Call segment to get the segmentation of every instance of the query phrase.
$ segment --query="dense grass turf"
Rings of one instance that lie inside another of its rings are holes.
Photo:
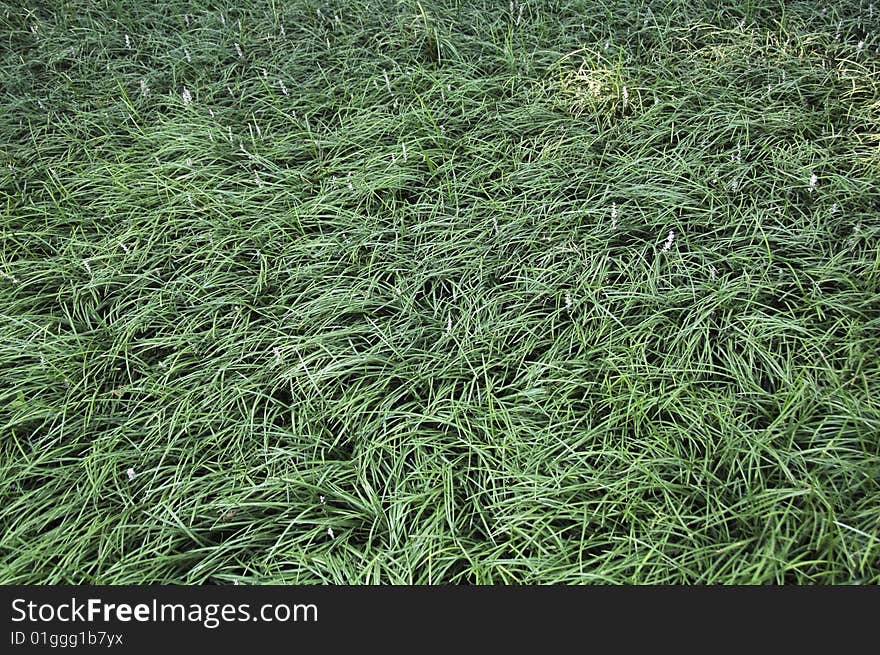
[[[422,2],[160,2],[60,0],[0,7],[0,124],[2,259],[0,263],[0,581],[7,583],[685,583],[878,583],[880,576],[880,4],[680,1]]]

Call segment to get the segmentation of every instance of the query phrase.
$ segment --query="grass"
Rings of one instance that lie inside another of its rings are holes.
[[[0,554],[1,583],[413,583],[879,583],[880,576],[880,8],[864,3],[654,1],[458,2],[454,0],[321,2],[61,0],[0,6],[0,229]]]

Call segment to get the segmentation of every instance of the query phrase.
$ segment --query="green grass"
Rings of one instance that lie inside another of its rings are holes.
[[[0,5],[0,229],[0,583],[879,583],[880,570],[880,7],[863,3],[658,1],[476,2],[441,0],[163,2],[61,0]]]

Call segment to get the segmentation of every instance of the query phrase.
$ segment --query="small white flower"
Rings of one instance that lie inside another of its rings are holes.
[[[857,51],[860,52],[864,49],[865,43],[863,40],[861,41],[859,41],[857,45]]]
[[[324,495],[320,495],[319,497],[319,501],[322,505],[326,504],[326,500]]]
[[[184,86],[182,93],[182,100],[184,105],[188,105],[192,102],[193,98],[191,92]]]
[[[449,316],[447,320],[446,331],[447,335],[451,334],[453,325],[451,316]]]
[[[87,260],[83,260],[82,263],[87,272],[90,274],[92,273],[92,270]]]
[[[131,49],[132,47],[130,38],[128,34],[125,34],[124,36],[126,49]]]
[[[622,92],[623,106],[626,107],[628,103],[629,95],[628,89],[625,85],[622,90]]]
[[[273,348],[273,354],[277,363],[280,363],[282,358],[280,350],[277,346]]]
[[[150,90],[147,83],[144,79],[141,79],[139,85],[142,96],[146,96],[149,94]]]
[[[126,472],[127,476],[130,481],[134,479],[136,477],[136,473],[134,468],[128,468]]]
[[[744,19],[742,19],[739,24],[739,27],[741,30],[745,28],[746,24],[746,20]]]
[[[19,280],[14,276],[10,274],[4,272],[0,272],[0,277],[2,277],[14,283],[18,284]]]
[[[243,53],[240,44],[237,42],[234,43],[235,50],[237,54],[239,59],[243,59]]]
[[[405,141],[402,145],[402,158],[404,162],[407,162],[407,153]]]
[[[279,79],[278,82],[283,95],[288,96],[289,94],[288,90],[283,81],[283,80]]]
[[[808,190],[809,192],[813,192],[816,188],[818,182],[818,178],[816,174],[814,173],[813,173],[810,178]]]
[[[186,26],[189,27],[190,25],[190,18],[188,14],[184,14],[184,18]]]
[[[573,305],[573,300],[570,292],[566,292],[565,297],[565,304],[567,309],[570,311]]]
[[[666,251],[670,250],[670,249],[673,244],[675,237],[674,230],[670,230],[666,239],[662,247],[662,251]]]
[[[348,172],[347,177],[347,184],[348,188],[350,191],[354,191],[354,187],[351,179],[352,173],[353,172]]]
[[[191,56],[187,48],[184,48],[185,60],[189,63],[191,63]]]
[[[713,282],[717,279],[717,275],[718,273],[717,269],[714,265],[710,265],[710,278]]]
[[[335,537],[334,531],[333,531],[332,527],[328,527],[327,529],[327,533],[330,539],[334,539]]]
[[[606,42],[604,45],[604,50],[609,50],[610,46],[610,41],[606,41]]]

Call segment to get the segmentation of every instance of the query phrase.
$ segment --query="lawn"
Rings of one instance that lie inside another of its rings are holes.
[[[355,584],[737,583],[876,584],[880,581],[880,2],[557,1],[371,0],[340,1],[11,1],[0,7],[0,583]]]

